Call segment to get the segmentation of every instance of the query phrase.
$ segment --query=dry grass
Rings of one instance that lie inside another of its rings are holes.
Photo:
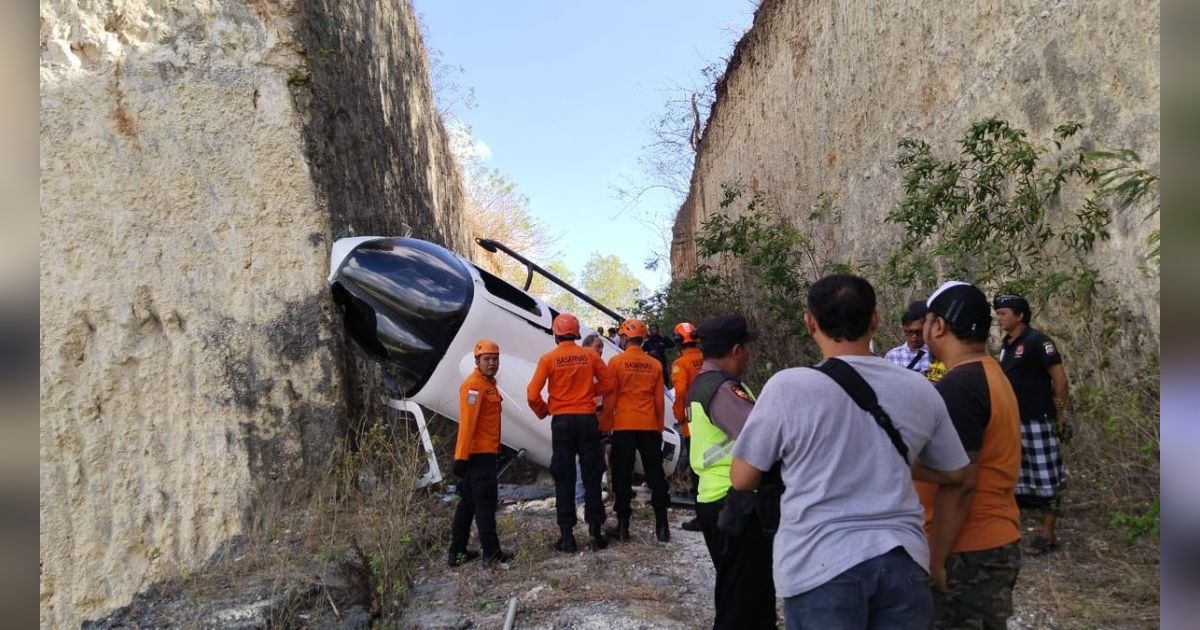
[[[1106,510],[1098,505],[1077,505],[1070,496],[1065,498],[1058,529],[1059,549],[1045,556],[1025,556],[1013,601],[1019,616],[1031,627],[1082,628],[1154,628],[1159,626],[1159,586],[1158,541],[1156,537],[1144,537],[1128,544],[1124,540],[1122,531],[1106,523]],[[1039,521],[1032,515],[1025,515],[1024,524],[1028,541],[1034,535]]]

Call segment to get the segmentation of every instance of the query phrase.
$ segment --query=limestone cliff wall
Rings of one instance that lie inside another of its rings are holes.
[[[266,506],[320,474],[346,422],[345,352],[325,287],[330,239],[349,234],[396,233],[407,223],[417,235],[467,251],[460,210],[462,193],[430,95],[427,65],[412,9],[407,2],[259,0],[232,2],[144,0],[47,0],[41,4],[41,577],[41,623],[67,627],[124,603],[141,587],[204,561],[221,541],[244,530]]]
[[[833,196],[842,212],[840,225],[825,230],[838,260],[854,264],[876,259],[898,241],[899,230],[882,220],[902,194],[898,169],[893,166],[898,138],[914,135],[950,152],[969,123],[995,114],[1030,132],[1031,139],[1048,139],[1054,126],[1071,119],[1087,123],[1086,136],[1109,148],[1133,148],[1156,173],[1159,159],[1159,7],[1150,0],[1043,0],[955,2],[808,0],[765,0],[732,58],[698,152],[691,190],[676,219],[672,252],[673,274],[686,274],[697,265],[694,234],[706,217],[721,212],[722,184],[736,182],[768,193],[773,205],[801,224],[822,193]],[[1093,258],[1105,281],[1128,300],[1128,306],[1158,329],[1158,286],[1140,271],[1150,231],[1158,227],[1157,217],[1146,221],[1144,208],[1116,217],[1111,240],[1098,246]]]

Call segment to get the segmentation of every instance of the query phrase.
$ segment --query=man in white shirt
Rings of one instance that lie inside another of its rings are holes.
[[[923,325],[926,309],[925,302],[918,300],[909,304],[901,320],[902,329],[905,339],[905,343],[891,349],[885,354],[884,359],[893,364],[924,374],[928,373],[931,358],[929,349],[925,343],[923,336]]]

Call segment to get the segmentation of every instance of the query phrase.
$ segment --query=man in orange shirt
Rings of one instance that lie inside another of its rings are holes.
[[[661,363],[643,350],[642,345],[648,334],[646,323],[633,319],[621,323],[620,332],[625,340],[625,350],[608,362],[616,381],[614,391],[605,398],[605,415],[612,418],[612,456],[614,507],[618,521],[617,538],[623,541],[628,540],[631,515],[632,478],[636,454],[640,454],[644,473],[651,490],[651,500],[655,515],[655,536],[661,542],[669,541],[669,527],[667,522],[668,490],[662,466],[662,435],[665,409]]]
[[[602,530],[605,514],[600,488],[603,464],[595,396],[610,394],[614,385],[613,375],[598,354],[591,349],[581,347],[574,342],[580,337],[579,322],[573,314],[561,313],[551,324],[557,347],[540,357],[534,374],[527,388],[527,402],[539,419],[552,415],[552,445],[551,472],[555,479],[557,520],[561,535],[554,548],[566,552],[578,551],[573,531],[577,519],[574,508],[575,458],[579,458],[585,493],[585,515],[593,550],[603,549],[606,545]],[[548,387],[548,401],[542,398],[542,389]]]
[[[933,585],[933,619],[935,628],[970,628],[1004,629],[1012,610],[1012,594],[1020,563],[1019,514],[1015,494],[1021,459],[1020,414],[1016,396],[1000,364],[985,352],[991,321],[990,306],[983,292],[971,284],[948,281],[929,298],[923,336],[934,354],[946,363],[947,372],[935,386],[944,401],[970,462],[963,485],[930,488],[918,482],[918,490],[927,513],[927,534],[930,539],[930,572]]]
[[[704,361],[702,353],[698,346],[699,340],[696,328],[691,322],[681,322],[675,326],[673,338],[675,342],[681,349],[681,354],[673,363],[671,369],[671,382],[674,389],[673,415],[680,425],[680,430],[683,446],[683,454],[680,458],[680,462],[687,462],[689,476],[691,480],[691,495],[695,497],[699,479],[695,472],[691,470],[689,456],[691,443],[689,421],[687,414],[688,402],[688,394],[692,383],[701,370]],[[682,528],[688,531],[702,531],[698,518],[693,518],[682,524]]]
[[[498,498],[497,475],[497,460],[500,449],[502,399],[496,386],[495,377],[499,367],[499,346],[492,341],[481,338],[474,347],[475,369],[460,386],[460,411],[453,472],[460,480],[458,487],[460,498],[453,517],[447,563],[454,568],[480,554],[467,549],[471,520],[475,520],[485,565],[508,562],[513,554],[501,550],[496,529],[496,511]]]

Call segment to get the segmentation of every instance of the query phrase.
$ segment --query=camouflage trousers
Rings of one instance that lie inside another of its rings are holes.
[[[1021,563],[1020,547],[1018,542],[991,549],[950,554],[946,561],[947,591],[933,586],[933,627],[939,629],[960,628],[1005,630],[1007,617],[1011,616],[1013,591]]]

